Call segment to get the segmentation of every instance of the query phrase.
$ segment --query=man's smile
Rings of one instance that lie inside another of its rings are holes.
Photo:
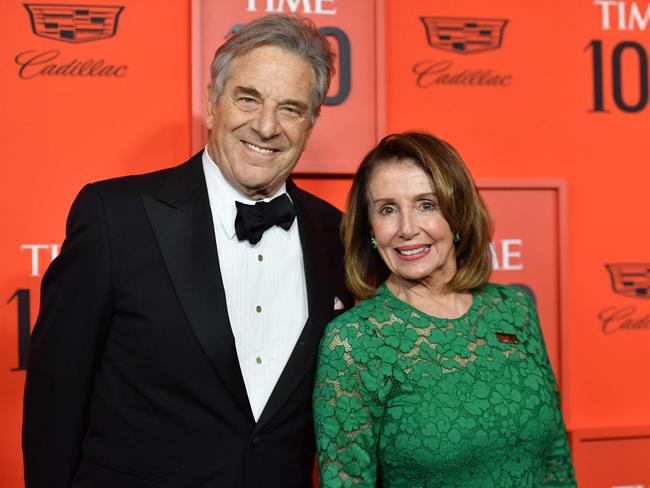
[[[271,154],[278,151],[278,149],[270,148],[265,148],[246,141],[242,141],[248,148],[258,153],[263,154]]]

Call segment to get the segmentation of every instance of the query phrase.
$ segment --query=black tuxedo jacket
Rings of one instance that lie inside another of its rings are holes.
[[[340,213],[328,204],[287,182],[287,189],[295,205],[304,259],[308,296],[309,317],[296,346],[258,422],[254,422],[239,366],[221,279],[210,206],[199,153],[184,165],[150,174],[110,180],[85,186],[73,204],[67,223],[67,235],[60,254],[43,277],[40,312],[31,340],[24,404],[23,445],[27,488],[262,487],[310,487],[314,453],[311,398],[316,352],[324,326],[335,317],[334,296],[350,306],[353,301],[344,288],[339,227]]]

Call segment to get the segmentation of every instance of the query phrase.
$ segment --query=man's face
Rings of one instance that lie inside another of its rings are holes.
[[[274,46],[263,46],[233,60],[228,78],[221,95],[215,103],[208,102],[207,126],[210,131],[208,150],[224,176],[238,191],[254,199],[261,199],[274,193],[287,178],[299,159],[311,130],[311,97],[315,81],[312,67],[304,58]]]

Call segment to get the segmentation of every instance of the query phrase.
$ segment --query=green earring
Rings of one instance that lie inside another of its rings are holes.
[[[453,236],[453,242],[456,244],[460,243],[461,239],[461,236],[459,232],[455,232]]]
[[[371,235],[370,241],[371,247],[376,250],[377,248],[377,242],[373,235],[372,237]]]

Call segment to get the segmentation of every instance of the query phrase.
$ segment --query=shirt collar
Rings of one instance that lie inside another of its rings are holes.
[[[228,238],[232,240],[235,236],[235,228],[234,223],[237,211],[235,201],[237,201],[247,204],[255,204],[258,200],[253,200],[242,194],[233,187],[225,178],[217,165],[211,157],[206,146],[202,155],[202,163],[213,217],[219,220]],[[283,183],[281,187],[271,196],[261,201],[268,201],[286,192],[286,183]]]

